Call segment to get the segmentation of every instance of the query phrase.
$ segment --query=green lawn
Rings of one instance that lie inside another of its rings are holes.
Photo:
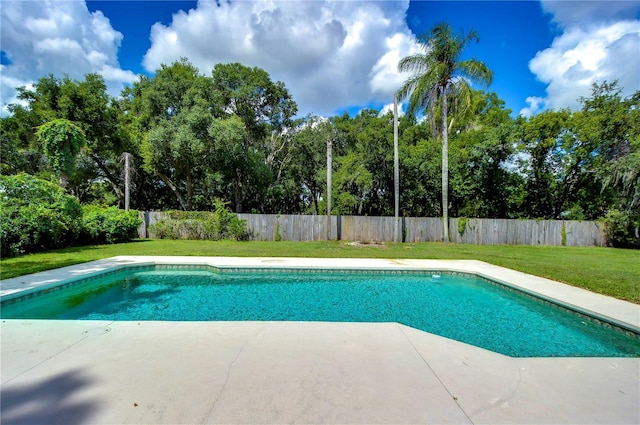
[[[142,240],[124,244],[78,247],[0,260],[0,278],[2,279],[119,255],[155,255],[288,257],[397,258],[442,259],[475,259],[563,282],[597,292],[640,304],[640,251],[590,247],[492,246],[434,243],[390,244],[383,246],[352,246],[345,242],[259,242]]]

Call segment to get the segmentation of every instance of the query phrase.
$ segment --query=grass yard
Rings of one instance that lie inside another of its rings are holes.
[[[258,242],[163,240],[142,240],[123,244],[77,247],[0,260],[0,279],[8,278],[119,255],[161,255],[263,257],[380,258],[445,259],[474,259],[563,282],[603,294],[640,304],[640,251],[590,247],[494,246],[435,243],[395,244],[354,246],[345,241],[329,242]]]

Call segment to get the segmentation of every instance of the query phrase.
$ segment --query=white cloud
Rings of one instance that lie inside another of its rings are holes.
[[[383,116],[389,112],[393,113],[394,104],[392,103],[388,103],[390,104],[385,104],[381,109],[379,115],[379,116]],[[404,103],[398,103],[398,117],[401,117],[405,115],[404,107]]]
[[[546,102],[544,98],[532,96],[526,98],[526,103],[530,106],[524,108],[520,111],[520,115],[525,117],[529,117],[535,114],[544,110],[546,106]]]
[[[387,51],[376,63],[373,67],[370,74],[370,85],[372,92],[377,93],[389,94],[398,89],[407,78],[407,74],[400,73],[398,70],[398,64],[402,57],[419,52],[419,48],[415,42],[415,37],[402,33],[396,33],[386,39],[386,43]]]
[[[65,75],[75,79],[82,79],[86,73],[96,72],[103,76],[112,95],[118,95],[124,83],[132,83],[137,77],[130,71],[122,70],[118,63],[117,54],[123,35],[111,27],[109,20],[100,12],[90,13],[83,1],[3,1],[0,10],[2,49],[11,63],[2,66],[0,76],[0,111],[3,115],[7,113],[6,104],[17,102],[15,88],[22,85],[28,85],[49,74],[61,77]]]
[[[553,21],[562,28],[580,27],[585,28],[594,25],[605,24],[609,24],[628,19],[634,19],[640,11],[640,2],[627,0],[541,0],[541,4],[544,11],[552,15]]]
[[[611,82],[617,79],[623,90],[622,95],[626,96],[640,89],[640,21],[634,18],[640,9],[640,2],[570,1],[542,1],[543,9],[553,15],[553,19],[563,31],[561,35],[557,36],[550,47],[537,53],[529,63],[529,67],[539,80],[547,85],[545,98],[528,98],[527,102],[530,106],[520,111],[521,114],[527,116],[547,108],[556,109],[568,107],[576,111],[580,106],[577,98],[590,96],[593,83]]]
[[[414,39],[405,22],[408,0],[395,2],[324,0],[304,1],[300,2],[257,0],[253,1],[225,2],[200,1],[196,9],[175,14],[170,25],[154,24],[151,33],[152,44],[143,61],[145,68],[151,72],[182,57],[186,57],[204,73],[209,73],[216,63],[240,62],[248,66],[258,66],[266,70],[273,80],[283,81],[298,104],[300,116],[310,113],[328,115],[335,113],[336,105],[358,105],[388,102],[404,79],[396,71],[398,59],[411,51]]]

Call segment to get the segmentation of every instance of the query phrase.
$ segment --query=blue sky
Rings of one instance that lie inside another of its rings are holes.
[[[204,73],[209,73],[215,63],[236,61],[265,69],[273,79],[283,81],[299,105],[299,114],[331,115],[345,111],[355,112],[364,107],[389,108],[395,91],[407,76],[397,73],[398,59],[417,50],[415,36],[444,21],[459,31],[477,30],[480,43],[467,47],[466,56],[484,61],[494,72],[494,82],[487,90],[496,92],[514,114],[529,115],[550,108],[578,107],[576,98],[589,95],[591,83],[618,79],[628,95],[640,88],[640,1],[565,0],[561,1],[423,1],[243,0],[217,3],[213,0],[189,1],[74,1],[2,0],[1,17],[1,108],[6,113],[6,103],[15,102],[15,87],[30,84],[48,73],[80,79],[88,72],[97,72],[104,76],[113,95],[136,79],[138,74],[151,74],[160,64],[186,57]]]

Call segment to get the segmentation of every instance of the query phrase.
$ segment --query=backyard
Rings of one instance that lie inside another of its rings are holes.
[[[5,279],[22,275],[120,255],[193,256],[278,257],[357,258],[457,259],[478,260],[562,282],[598,293],[640,304],[640,251],[609,248],[587,247],[564,247],[448,244],[441,243],[367,244],[353,244],[345,241],[331,242],[258,242],[171,240],[138,240],[129,243],[75,247],[0,260],[0,278]]]

